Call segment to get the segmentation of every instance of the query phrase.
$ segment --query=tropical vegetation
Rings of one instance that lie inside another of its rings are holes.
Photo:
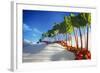
[[[74,53],[75,53],[76,57],[75,59],[91,59],[91,53],[90,53],[88,44],[89,42],[89,34],[91,26],[91,14],[89,13],[80,13],[76,14],[72,13],[68,16],[64,16],[64,20],[62,22],[58,23],[54,23],[52,29],[51,29],[46,32],[42,33],[42,37],[40,38],[39,42],[41,42],[45,39],[43,38],[54,38],[52,39],[56,38],[55,39],[52,43],[58,43],[64,47],[65,47],[65,49],[70,51]],[[60,41],[58,36],[59,34],[65,37],[67,38],[65,38],[61,40]],[[72,45],[73,41],[73,36],[75,40],[75,46]],[[86,42],[83,42],[83,38],[83,37],[85,37],[84,41]],[[83,47],[83,43],[85,44],[85,47]],[[71,45],[68,45],[69,42]],[[80,47],[79,45],[80,42]]]

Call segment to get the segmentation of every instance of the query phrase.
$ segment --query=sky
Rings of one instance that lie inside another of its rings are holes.
[[[65,16],[69,16],[70,14],[70,12],[62,12],[48,11],[43,11],[29,10],[23,10],[23,37],[25,41],[37,42],[41,37],[41,34],[44,32],[48,31],[49,29],[53,29],[52,28],[55,23],[59,23],[63,21],[64,17]]]

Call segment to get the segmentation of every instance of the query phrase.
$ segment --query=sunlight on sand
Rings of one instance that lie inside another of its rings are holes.
[[[55,43],[56,44],[47,44],[49,45],[45,44],[32,44],[34,45],[26,44],[28,45],[24,47],[23,52],[23,62],[41,62],[50,61],[54,61],[69,60],[74,60],[75,59],[75,55],[73,53],[66,50],[60,45]]]

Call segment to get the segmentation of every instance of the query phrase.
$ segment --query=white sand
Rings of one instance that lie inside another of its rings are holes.
[[[66,50],[60,45],[55,43],[56,44],[47,44],[49,45],[43,44],[33,44],[35,45],[31,44],[26,44],[24,45],[23,56],[23,62],[41,62],[50,61],[54,61],[69,60],[74,60],[75,56],[73,53]]]

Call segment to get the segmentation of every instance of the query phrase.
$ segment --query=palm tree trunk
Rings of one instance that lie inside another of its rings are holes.
[[[89,33],[89,29],[87,25],[87,42],[86,46],[87,44],[86,48],[88,49],[88,43]]]
[[[66,44],[68,40],[67,37],[68,39],[68,34],[66,34]],[[68,46],[67,43],[66,45]]]
[[[76,31],[76,38],[77,44],[77,48],[79,48],[78,39],[78,35]]]
[[[81,50],[83,47],[82,36],[81,29],[79,26],[79,32],[80,36],[81,46]]]
[[[83,30],[84,36],[84,43],[85,47],[83,48],[86,48],[87,44],[86,32],[86,27],[82,28],[85,30]]]
[[[70,34],[70,38],[71,46],[72,48],[72,36]]]
[[[75,29],[73,28],[74,35],[76,44],[76,48],[78,48],[78,40],[77,36],[75,32]]]

